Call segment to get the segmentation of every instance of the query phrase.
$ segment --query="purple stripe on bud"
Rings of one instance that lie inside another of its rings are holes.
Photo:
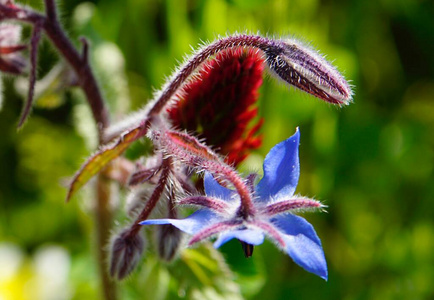
[[[221,213],[227,212],[228,208],[229,210],[229,205],[223,201],[216,198],[214,198],[203,196],[197,196],[195,197],[191,197],[185,198],[178,202],[179,205],[191,205],[205,207],[214,211]]]
[[[282,213],[291,211],[292,210],[306,210],[311,209],[320,208],[324,207],[320,202],[312,199],[306,198],[295,198],[297,199],[286,200],[271,204],[266,206],[264,212],[266,215],[271,216]]]
[[[190,246],[196,243],[212,237],[213,236],[219,233],[223,232],[227,230],[234,230],[242,224],[242,221],[234,220],[230,220],[228,221],[220,222],[216,224],[209,226],[195,234],[191,239],[189,243],[189,247]]]
[[[266,61],[271,71],[288,84],[292,85],[310,94],[330,103],[340,105],[348,105],[352,100],[352,92],[349,85],[341,74],[317,52],[295,40],[291,40],[285,41],[281,40],[279,41],[270,41],[270,46],[263,50],[266,55]]]
[[[219,162],[219,158],[210,148],[203,144],[196,138],[185,133],[172,130],[168,130],[162,131],[154,130],[151,135],[151,137],[156,144],[165,151],[167,155],[173,156],[177,159],[183,161],[183,162],[192,166],[200,166],[205,161],[209,160]]]
[[[274,226],[269,224],[268,222],[264,222],[257,220],[253,222],[252,225],[257,227],[269,235],[274,241],[278,243],[279,246],[283,249],[284,249],[286,244],[281,235],[274,227]]]

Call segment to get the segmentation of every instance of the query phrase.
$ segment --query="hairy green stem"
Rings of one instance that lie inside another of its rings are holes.
[[[107,266],[108,260],[108,254],[106,246],[110,238],[110,230],[112,227],[112,223],[113,213],[110,204],[111,194],[110,181],[104,173],[100,173],[97,178],[97,184],[96,189],[97,193],[96,197],[95,222],[95,226],[97,238],[97,246],[98,266],[102,287],[103,299],[108,300],[117,300],[116,284],[109,275]]]

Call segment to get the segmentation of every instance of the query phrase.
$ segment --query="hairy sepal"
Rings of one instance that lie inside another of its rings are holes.
[[[271,72],[284,82],[327,102],[338,105],[347,105],[351,103],[353,94],[350,86],[341,74],[322,56],[318,52],[296,40],[292,39],[290,40],[276,40],[264,51],[266,55],[266,61]]]
[[[112,278],[115,279],[120,280],[124,279],[135,269],[139,262],[145,247],[145,239],[141,236],[140,232],[133,234],[128,230],[126,230],[113,238],[110,249],[111,258],[109,271]]]
[[[323,209],[325,206],[320,202],[316,200],[304,197],[298,197],[287,200],[284,200],[269,204],[263,209],[263,213],[269,217],[279,214],[291,212],[291,213],[300,212],[319,210]]]
[[[155,130],[149,135],[159,148],[167,155],[172,156],[181,161],[191,166],[197,167],[206,161],[210,161],[219,162],[220,160],[217,154],[213,153],[210,148],[203,144],[196,138],[186,133],[170,130],[163,131]]]

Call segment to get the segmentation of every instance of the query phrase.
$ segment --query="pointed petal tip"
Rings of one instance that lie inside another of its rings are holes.
[[[171,224],[171,222],[169,220],[165,219],[153,219],[151,220],[145,220],[138,223],[141,225],[158,225]]]
[[[298,126],[297,126],[295,130],[295,133],[289,138],[297,138],[299,141],[300,137],[300,130]]]
[[[316,275],[321,278],[327,282],[328,280],[328,270],[326,265],[325,264],[324,268],[314,271],[312,271],[306,270],[308,271],[315,275]]]
[[[327,264],[324,257],[323,252],[321,257],[314,257],[313,253],[308,253],[312,256],[309,259],[309,255],[305,253],[300,255],[300,253],[297,254],[293,251],[289,250],[289,251],[285,251],[293,260],[297,264],[305,270],[313,274],[318,276],[328,282],[328,275]],[[290,251],[293,253],[288,252]]]
[[[273,218],[275,226],[280,230],[286,246],[283,250],[298,265],[307,271],[327,280],[328,278],[327,264],[321,242],[312,225],[303,218],[292,214],[288,214]]]
[[[316,275],[321,278],[327,282],[328,280],[328,271],[326,263],[321,268],[314,270],[309,270],[305,269],[308,271],[315,275]]]
[[[326,274],[321,276],[321,275],[319,276],[327,282],[328,280],[328,275],[326,272]]]
[[[300,132],[298,126],[295,132],[292,136],[274,146],[266,156],[263,164],[264,176],[257,185],[257,191],[259,196],[263,199],[271,199],[271,196],[283,195],[286,197],[292,196],[298,183],[299,175],[299,165],[298,150],[300,139]]]

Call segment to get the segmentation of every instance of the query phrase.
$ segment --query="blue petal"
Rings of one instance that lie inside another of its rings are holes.
[[[326,262],[320,240],[317,235],[312,225],[305,220],[304,218],[290,214],[278,216],[271,220],[281,232],[286,245],[285,251],[295,262],[306,270],[317,275],[326,280],[328,275]]]
[[[207,172],[205,172],[204,180],[204,184],[205,190],[207,196],[215,197],[224,200],[230,200],[233,193],[233,191],[222,186],[215,180],[211,173]]]
[[[289,197],[293,195],[299,179],[299,162],[298,151],[300,135],[297,127],[295,134],[286,140],[273,147],[267,155],[264,161],[264,176],[258,184],[257,187],[257,192],[259,196],[263,201],[267,201],[272,197]]]
[[[201,230],[206,226],[208,226],[219,221],[220,217],[208,210],[199,210],[184,219],[162,219],[146,220],[139,223],[139,224],[144,225],[157,225],[170,224],[187,233],[191,235],[195,234]]]
[[[223,244],[234,238],[238,239],[252,245],[258,245],[263,243],[264,239],[264,235],[261,231],[252,229],[245,229],[241,230],[237,230],[229,231],[221,233],[216,241],[215,242],[213,247],[218,248]]]

